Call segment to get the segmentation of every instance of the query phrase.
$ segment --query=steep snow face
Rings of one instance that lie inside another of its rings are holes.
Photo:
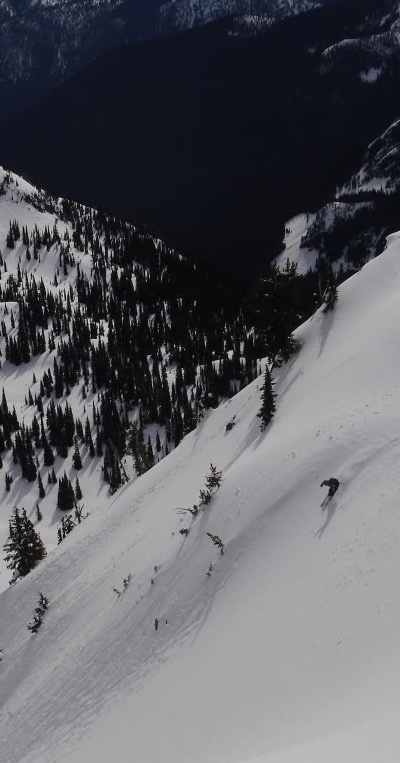
[[[236,763],[282,763],[347,760],[394,761],[400,750],[398,685],[400,676],[399,550],[400,360],[397,349],[400,302],[400,233],[390,237],[386,251],[340,287],[337,308],[326,316],[320,310],[296,332],[301,349],[288,365],[275,372],[276,417],[263,434],[259,428],[260,379],[205,419],[174,452],[136,482],[126,484],[108,504],[98,495],[98,509],[30,574],[0,596],[0,644],[4,651],[0,668],[2,757],[9,763],[108,762],[110,758],[126,763],[134,757],[145,763]],[[196,505],[211,463],[222,471],[222,484],[208,505],[195,516],[178,512]],[[27,630],[40,591],[51,601],[37,636]],[[322,513],[322,480],[335,475],[341,482],[338,492]],[[206,534],[218,535],[224,544],[223,555]]]

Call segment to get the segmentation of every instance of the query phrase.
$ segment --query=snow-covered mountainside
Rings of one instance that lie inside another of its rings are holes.
[[[0,519],[0,547],[6,542],[13,508],[23,509],[39,525],[48,551],[64,539],[66,511],[90,512],[127,481],[146,471],[178,444],[185,433],[195,428],[204,411],[229,397],[259,374],[258,358],[263,347],[227,282],[220,287],[211,276],[163,245],[113,217],[40,192],[19,177],[0,169],[0,456],[2,508]],[[11,576],[0,561],[0,587],[6,587]]]
[[[400,617],[398,603],[400,522],[398,505],[399,469],[400,362],[398,350],[398,318],[400,307],[400,234],[391,235],[386,251],[341,286],[334,312],[318,312],[295,332],[301,348],[288,364],[275,372],[276,412],[272,423],[260,432],[260,378],[205,418],[169,456],[140,478],[125,484],[108,502],[102,493],[90,493],[90,467],[85,504],[92,513],[28,575],[0,595],[1,755],[9,763],[107,763],[111,758],[123,763],[136,759],[144,763],[334,763],[338,760],[389,763],[399,758]],[[222,482],[206,506],[198,503],[211,463],[222,472]],[[28,631],[40,591],[50,601],[37,634]],[[324,512],[319,506],[326,492],[319,483],[333,475],[342,483]],[[56,520],[45,516],[43,529]],[[189,512],[195,503],[200,508],[196,516]]]
[[[366,151],[361,166],[344,184],[337,187],[334,200],[324,205],[315,213],[299,215],[287,222],[284,251],[277,259],[278,264],[284,263],[287,258],[298,263],[300,272],[307,272],[308,268],[315,266],[319,255],[334,263],[335,268],[353,269],[362,266],[367,260],[376,256],[384,249],[387,235],[396,226],[398,218],[398,202],[400,185],[399,156],[400,121],[396,119],[384,132],[371,142]]]

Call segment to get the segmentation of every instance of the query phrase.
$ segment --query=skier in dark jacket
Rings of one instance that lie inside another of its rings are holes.
[[[328,479],[323,481],[320,486],[328,486],[329,488],[328,495],[332,497],[334,495],[338,488],[340,483],[339,482],[336,478],[330,478]]]

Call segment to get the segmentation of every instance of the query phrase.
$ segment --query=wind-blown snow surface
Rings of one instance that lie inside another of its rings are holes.
[[[0,645],[5,651],[0,668],[0,758],[8,763],[99,763],[139,761],[143,763],[313,763],[393,761],[399,758],[400,605],[400,554],[399,461],[400,367],[398,318],[400,311],[400,234],[391,236],[387,251],[340,287],[337,309],[326,316],[320,311],[296,332],[302,347],[295,358],[276,374],[277,410],[273,423],[261,434],[258,417],[261,378],[213,413],[175,451],[137,481],[129,483],[81,525],[30,574],[0,595]],[[192,519],[175,511],[196,504],[211,462],[224,472],[222,484],[209,506]],[[33,636],[27,629],[40,590],[51,600],[42,628]],[[325,492],[318,483],[333,475],[343,483],[323,514],[319,506]],[[226,545],[222,556],[205,533],[218,534]],[[119,599],[114,592],[130,572],[133,580]],[[184,526],[191,529],[186,539],[178,533]],[[225,429],[235,416],[234,428]]]

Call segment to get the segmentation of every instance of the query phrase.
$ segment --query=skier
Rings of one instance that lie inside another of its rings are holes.
[[[330,478],[328,479],[323,481],[320,486],[327,486],[329,487],[328,496],[331,497],[334,495],[338,488],[340,483],[339,482],[336,478]]]

